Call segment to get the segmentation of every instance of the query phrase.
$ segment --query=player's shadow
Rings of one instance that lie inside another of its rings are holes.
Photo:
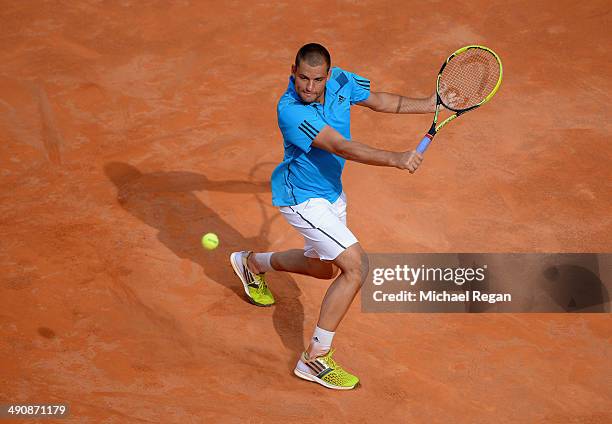
[[[196,196],[197,191],[215,191],[240,194],[249,193],[255,194],[253,201],[259,201],[257,193],[269,192],[269,182],[254,182],[235,180],[214,181],[201,174],[189,172],[164,172],[142,173],[132,165],[119,162],[112,162],[105,165],[104,169],[107,176],[116,186],[118,203],[128,212],[146,224],[158,230],[158,239],[175,254],[200,265],[209,278],[233,291],[237,296],[246,301],[243,287],[229,264],[230,252],[241,250],[267,251],[269,247],[268,237],[271,221],[266,216],[259,232],[255,237],[245,237]],[[298,353],[304,349],[303,332],[304,310],[299,298],[301,292],[290,274],[278,273],[272,277],[271,287],[278,301],[273,307],[273,322],[275,329],[286,348]],[[219,247],[212,251],[206,251],[201,247],[200,238],[206,232],[214,232],[220,236],[221,242]],[[236,214],[237,219],[251,221],[247,212]],[[237,209],[244,199],[235,202]]]

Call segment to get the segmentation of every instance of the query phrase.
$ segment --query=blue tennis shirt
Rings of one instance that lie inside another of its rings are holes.
[[[331,72],[331,77],[326,83],[325,104],[315,102],[308,104],[302,102],[294,87],[294,78],[290,76],[287,90],[279,100],[277,108],[278,124],[284,140],[284,159],[273,172],[271,180],[273,206],[290,206],[299,204],[311,198],[324,198],[334,203],[342,193],[341,175],[345,162],[344,158],[311,146],[314,139],[325,126],[329,125],[340,133],[345,139],[350,140],[350,108],[353,104],[366,100],[370,93],[370,80],[334,66]]]

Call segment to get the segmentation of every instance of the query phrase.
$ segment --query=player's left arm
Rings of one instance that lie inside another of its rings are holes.
[[[436,103],[436,94],[426,98],[416,98],[403,96],[396,94],[381,92],[371,92],[368,98],[356,104],[360,106],[365,106],[377,112],[390,113],[415,114],[432,113],[435,111]]]

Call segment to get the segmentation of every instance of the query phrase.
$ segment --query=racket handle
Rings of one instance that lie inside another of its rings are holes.
[[[418,153],[423,154],[427,149],[433,138],[430,134],[426,134],[421,141],[417,147],[416,150]]]

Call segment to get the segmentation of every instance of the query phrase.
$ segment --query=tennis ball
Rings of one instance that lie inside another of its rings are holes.
[[[203,234],[201,241],[203,247],[208,250],[212,250],[218,247],[219,243],[219,239],[217,235],[213,233],[208,233],[204,235]]]

